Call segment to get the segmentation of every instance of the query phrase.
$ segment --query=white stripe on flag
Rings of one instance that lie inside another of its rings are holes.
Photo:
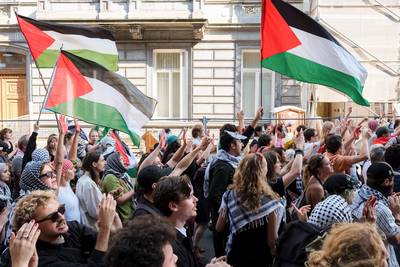
[[[361,81],[363,85],[368,74],[366,70],[353,56],[344,49],[333,42],[326,39],[292,27],[291,28],[302,43],[302,45],[287,51],[287,52],[328,67],[344,73],[354,77]]]
[[[43,31],[49,35],[56,40],[51,46],[46,49],[59,50],[62,44],[63,46],[63,50],[80,50],[84,49],[93,51],[105,54],[118,55],[118,53],[115,42],[108,39],[92,38],[87,37],[82,35],[70,34],[66,34],[60,33],[53,31]]]
[[[119,92],[109,85],[99,80],[85,76],[85,78],[89,83],[94,90],[89,93],[80,97],[81,98],[94,102],[99,103],[113,107],[120,112],[127,125],[130,130],[134,132],[138,132],[147,121],[150,119],[147,117],[135,107]]]

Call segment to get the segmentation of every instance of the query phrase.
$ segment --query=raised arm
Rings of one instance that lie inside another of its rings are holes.
[[[35,123],[34,125],[34,129],[30,137],[29,138],[26,151],[25,152],[23,157],[22,170],[23,170],[26,164],[32,160],[32,154],[33,152],[36,148],[36,141],[38,134],[39,129],[39,125]]]
[[[284,188],[286,188],[294,181],[296,177],[300,175],[302,170],[303,164],[303,159],[304,139],[304,135],[302,130],[301,130],[297,137],[294,139],[296,146],[295,158],[294,159],[290,171],[282,177]]]
[[[185,138],[183,141],[183,143],[180,147],[173,155],[170,160],[166,163],[169,167],[174,168],[182,158],[184,156],[187,146],[187,142]]]
[[[72,161],[77,159],[78,141],[81,129],[77,119],[75,117],[74,119],[75,129],[75,133],[73,137],[71,147],[68,155],[68,159]]]
[[[65,121],[65,117],[64,116],[60,116],[58,125],[59,137],[57,145],[57,148],[54,160],[54,166],[56,174],[57,182],[59,186],[61,182],[62,173],[62,169],[64,157],[64,148],[63,141],[68,128]]]
[[[148,166],[152,165],[156,158],[159,154],[161,150],[160,142],[159,144],[146,158],[141,164],[138,170],[138,173],[144,168]]]
[[[190,165],[195,159],[199,153],[203,150],[206,150],[207,146],[210,144],[211,138],[205,136],[202,140],[201,144],[195,148],[192,152],[188,154],[178,163],[173,171],[170,175],[173,176],[178,176],[182,174]]]

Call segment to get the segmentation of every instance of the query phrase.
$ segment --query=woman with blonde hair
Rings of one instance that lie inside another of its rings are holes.
[[[307,266],[312,267],[334,267],[338,266],[355,267],[388,267],[387,260],[388,256],[383,242],[374,225],[369,223],[349,223],[338,225],[333,228],[325,239],[321,250],[312,252],[309,257]]]
[[[228,264],[236,267],[247,266],[266,266],[272,263],[272,259],[275,252],[275,245],[278,235],[279,222],[277,214],[283,207],[278,196],[272,189],[265,178],[267,171],[267,162],[261,153],[246,155],[241,161],[233,177],[233,183],[223,196],[218,220],[216,226],[216,231],[223,231],[229,220],[229,228],[230,232],[226,248]]]

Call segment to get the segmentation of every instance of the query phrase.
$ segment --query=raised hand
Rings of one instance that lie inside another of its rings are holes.
[[[59,119],[59,133],[66,134],[68,130],[68,125],[67,127],[66,119],[64,115],[61,115]]]
[[[76,133],[80,134],[79,133],[81,132],[81,128],[77,119],[75,118],[74,117],[74,121]]]
[[[36,251],[36,243],[38,238],[40,234],[40,229],[38,229],[38,225],[33,219],[31,222],[23,224],[16,234],[12,233],[10,239],[10,244],[9,248],[13,267],[38,266],[38,257]]]
[[[112,194],[108,194],[108,195],[103,194],[103,198],[100,203],[98,219],[98,224],[100,228],[107,229],[111,229],[113,222],[115,214],[116,206],[116,202],[114,199]]]

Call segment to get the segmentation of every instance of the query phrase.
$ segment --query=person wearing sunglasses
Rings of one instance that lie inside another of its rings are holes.
[[[116,203],[111,195],[103,195],[100,205],[98,215],[98,233],[90,228],[75,221],[66,221],[64,215],[65,211],[65,206],[59,203],[55,194],[53,191],[43,191],[37,190],[21,198],[17,203],[13,223],[14,231],[18,231],[24,224],[33,220],[35,221],[35,226],[41,231],[36,245],[37,253],[39,260],[39,266],[78,266],[103,266],[103,257],[108,248],[109,238],[112,224],[115,216]],[[23,233],[16,236],[22,238],[27,238],[29,233]]]

